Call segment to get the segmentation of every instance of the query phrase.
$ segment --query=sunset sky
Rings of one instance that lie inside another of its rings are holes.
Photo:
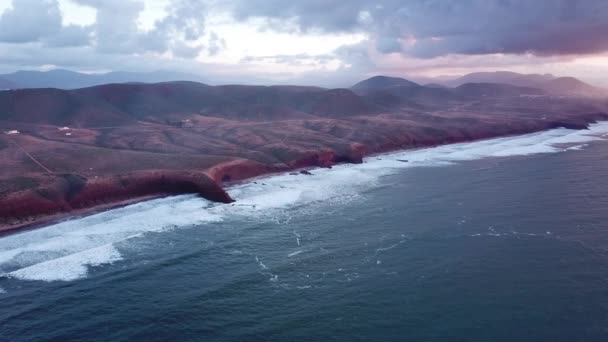
[[[0,0],[0,73],[24,69],[47,70],[60,67],[83,72],[169,70],[199,74],[211,83],[285,83],[342,86],[369,76],[380,74],[413,78],[463,74],[475,71],[509,70],[526,73],[552,73],[558,76],[575,76],[595,84],[608,86],[608,0],[411,0],[393,0],[368,1],[362,0],[116,0]]]

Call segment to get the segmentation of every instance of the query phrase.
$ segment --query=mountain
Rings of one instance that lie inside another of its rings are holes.
[[[559,94],[581,96],[590,96],[594,97],[601,96],[608,96],[608,91],[604,89],[590,85],[575,78],[571,77],[561,77],[550,80],[541,86],[545,89],[550,93]]]
[[[423,85],[426,87],[431,88],[438,88],[445,89],[449,87],[447,86],[442,84],[436,83],[428,83]]]
[[[589,97],[608,96],[608,90],[593,86],[575,78],[571,77],[556,77],[550,74],[521,74],[513,72],[503,71],[496,72],[480,72],[468,74],[454,80],[446,82],[447,85],[455,87],[468,83],[494,83],[507,84],[515,86],[541,89],[551,95],[559,95],[585,97]]]
[[[421,76],[417,75],[412,75],[414,76],[408,76],[408,79],[418,84],[424,85],[429,84],[435,84],[447,86],[448,82],[452,81],[462,76],[458,75],[440,75],[432,77]]]
[[[542,87],[542,84],[555,78],[552,74],[523,74],[506,71],[497,71],[495,72],[481,72],[471,73],[447,82],[447,85],[455,87],[467,83],[501,83],[524,87]]]
[[[406,79],[386,76],[376,76],[357,83],[350,88],[354,93],[365,97],[367,102],[371,103],[380,108],[386,109],[397,106],[407,106],[413,108],[441,103],[453,100],[458,100],[459,96],[450,89],[447,88],[422,86]]]
[[[453,88],[437,84],[429,84],[422,86],[405,79],[381,76],[377,76],[357,83],[351,89],[356,93],[365,97],[366,101],[384,109],[397,106],[408,106],[412,108],[427,108],[483,97],[499,98],[518,97],[522,95],[542,95],[546,93],[542,90],[537,88],[516,86],[508,84],[492,83],[466,83]]]
[[[485,97],[517,97],[523,95],[543,95],[546,93],[542,90],[537,88],[516,86],[511,84],[491,83],[466,83],[452,89],[454,92],[464,97],[470,98]]]
[[[387,113],[433,111],[483,100],[489,103],[505,102],[510,105],[520,101],[522,95],[543,95],[544,91],[537,88],[521,87],[506,84],[486,83],[467,83],[454,88],[430,87],[418,85],[403,79],[384,77],[375,77],[358,83],[352,88],[366,89],[364,94],[358,94],[349,89],[329,89],[314,87],[286,86],[258,86],[234,85],[212,86],[200,83],[185,81],[154,83],[116,83],[71,90],[51,88],[24,89],[0,92],[0,121],[27,124],[66,126],[77,128],[134,125],[141,121],[179,125],[193,116],[245,122],[271,122],[279,120],[343,119]],[[565,79],[553,84],[556,90],[560,87],[573,88],[573,80]],[[582,91],[589,91],[583,85],[576,83]]]
[[[12,89],[15,88],[16,85],[12,82],[6,79],[0,77],[0,90]]]
[[[36,71],[19,71],[8,74],[0,75],[0,89],[46,88],[71,89],[75,89],[111,83],[151,83],[173,81],[202,81],[199,76],[182,73],[163,71],[159,71],[146,73],[126,72],[115,72],[96,74],[87,74],[61,69],[55,69],[46,72]]]
[[[187,115],[194,114],[233,120],[254,121],[262,121],[292,119],[302,119],[314,117],[345,117],[371,113],[375,110],[359,96],[347,89],[328,89],[312,87],[278,86],[255,86],[235,85],[211,86],[200,83],[183,81],[148,84],[137,83],[110,84],[73,90],[49,89],[24,89],[0,92],[0,120],[38,124],[49,124],[61,126],[81,127],[122,125],[142,120],[163,123]]]
[[[421,87],[416,83],[402,78],[383,76],[375,76],[360,82],[352,86],[351,88],[355,93],[362,94],[375,91],[381,90],[385,90],[393,88],[402,87]]]

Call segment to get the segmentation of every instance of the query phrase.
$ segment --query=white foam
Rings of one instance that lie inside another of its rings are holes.
[[[296,242],[297,246],[301,246],[301,235],[299,234],[294,230],[293,233],[294,234],[296,238]]]
[[[358,197],[362,190],[374,186],[382,176],[394,173],[400,169],[416,167],[445,166],[458,162],[493,157],[502,157],[561,152],[574,149],[567,144],[577,144],[582,148],[582,143],[603,139],[602,134],[608,133],[608,121],[591,125],[590,130],[571,130],[562,128],[519,136],[492,139],[469,143],[461,143],[411,151],[393,153],[367,158],[362,165],[338,165],[331,169],[315,169],[312,175],[286,174],[269,177],[261,181],[239,185],[227,190],[238,204],[232,207],[226,206],[216,206],[212,211],[223,216],[230,215],[265,216],[278,210],[283,211],[287,208],[299,206],[305,203],[322,202],[325,207],[337,202],[348,201]]]
[[[266,270],[269,268],[259,259],[260,258],[256,256],[255,259],[258,264],[262,270]]]
[[[246,183],[229,188],[228,192],[238,202],[234,204],[215,204],[193,196],[179,196],[145,202],[87,217],[53,225],[45,228],[21,233],[0,239],[0,273],[21,279],[50,281],[79,279],[88,275],[89,267],[113,263],[123,258],[119,250],[132,239],[141,237],[150,232],[158,232],[202,223],[211,224],[226,218],[244,216],[250,218],[271,219],[278,223],[287,224],[291,217],[281,221],[276,218],[279,213],[293,215],[295,207],[301,208],[305,204],[321,203],[326,211],[330,206],[357,199],[364,190],[378,184],[381,177],[397,172],[401,169],[417,167],[440,167],[463,161],[492,157],[501,157],[573,151],[584,147],[585,143],[606,138],[608,134],[608,122],[591,125],[590,130],[582,131],[559,129],[520,136],[448,145],[431,148],[387,154],[368,158],[361,165],[338,165],[331,169],[314,170],[313,175],[285,174],[268,177],[262,181]],[[300,237],[295,231],[296,245],[300,246]],[[263,269],[267,266],[257,259],[258,264]]]
[[[9,273],[8,276],[20,279],[27,280],[60,281],[70,281],[85,277],[88,272],[88,266],[98,266],[104,264],[108,264],[122,259],[120,254],[114,246],[110,245],[103,246],[89,249],[62,257],[35,264],[31,266]]]
[[[5,289],[1,287],[0,288],[0,294],[6,294],[7,293]]]
[[[580,144],[582,145],[577,145],[569,147],[565,150],[572,151],[576,151],[581,150],[588,146],[588,144]]]
[[[303,250],[299,250],[288,254],[288,258],[290,258],[298,255],[304,252]]]
[[[9,276],[21,279],[50,281],[79,279],[86,276],[88,267],[106,264],[120,260],[121,255],[115,245],[150,232],[159,232],[177,227],[190,225],[203,222],[214,222],[222,219],[206,210],[212,203],[193,196],[179,196],[145,202],[95,215],[49,226],[45,228],[25,232],[0,239],[0,274],[4,273]]]

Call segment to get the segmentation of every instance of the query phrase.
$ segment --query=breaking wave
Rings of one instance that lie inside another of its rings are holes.
[[[171,197],[149,201],[82,218],[55,224],[42,229],[23,232],[0,239],[0,276],[27,280],[50,281],[70,281],[86,277],[92,267],[114,263],[122,259],[121,247],[132,239],[142,238],[145,234],[201,224],[211,224],[234,217],[272,218],[275,212],[318,202],[327,205],[356,199],[363,189],[375,187],[379,182],[381,177],[398,172],[402,169],[418,167],[440,167],[458,162],[493,157],[502,157],[563,152],[573,153],[584,148],[588,142],[604,139],[608,131],[608,121],[592,125],[587,131],[575,131],[561,128],[543,132],[513,137],[500,138],[468,143],[463,143],[369,157],[361,165],[338,165],[331,169],[314,169],[311,175],[285,174],[268,177],[229,188],[227,192],[238,201],[232,204],[216,204],[191,195]],[[289,255],[295,256],[299,251]],[[263,263],[258,260],[261,268]]]

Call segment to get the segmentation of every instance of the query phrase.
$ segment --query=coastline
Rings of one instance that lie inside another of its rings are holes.
[[[233,201],[224,189],[243,182],[250,182],[257,179],[290,172],[296,172],[318,168],[330,168],[334,165],[343,164],[358,164],[363,162],[363,158],[368,158],[381,155],[431,148],[440,146],[516,136],[547,131],[556,127],[545,128],[539,129],[534,129],[524,132],[491,136],[485,136],[478,139],[465,139],[443,143],[430,143],[411,147],[387,146],[379,150],[371,150],[360,144],[353,144],[351,152],[341,155],[329,150],[320,151],[312,158],[308,157],[304,160],[295,160],[285,165],[266,165],[242,159],[233,160],[215,165],[201,172],[213,182],[211,189],[207,187],[198,188],[194,192],[192,187],[185,187],[185,191],[177,191],[173,188],[165,192],[160,192],[153,189],[147,194],[128,196],[114,196],[115,200],[104,198],[102,204],[94,200],[94,205],[32,216],[27,216],[28,220],[14,224],[0,224],[0,237],[45,227],[51,224],[88,216],[118,208],[154,199],[184,194],[196,194],[209,200],[217,202],[229,203]],[[216,187],[229,197],[209,196],[208,191],[218,191],[212,189]],[[588,129],[589,125],[603,120],[587,120],[587,127],[574,127],[577,129]],[[181,173],[173,175],[178,178],[184,178]],[[166,180],[163,175],[163,182],[175,180]],[[164,182],[160,188],[167,186]],[[572,129],[573,127],[564,127],[560,127]]]
[[[0,238],[11,235],[31,230],[40,229],[47,226],[71,220],[93,215],[139,203],[156,199],[167,197],[172,195],[155,195],[147,196],[109,203],[87,208],[76,209],[69,212],[62,212],[49,215],[42,217],[38,220],[31,222],[27,222],[17,225],[4,227],[0,224]]]

